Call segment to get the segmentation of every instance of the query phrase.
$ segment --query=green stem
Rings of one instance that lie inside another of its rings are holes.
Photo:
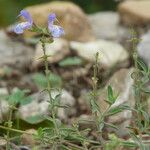
[[[51,87],[49,79],[50,71],[48,67],[48,55],[47,57],[46,52],[45,43],[41,40],[43,52],[44,54],[43,59],[44,59],[45,73],[47,80],[47,89],[49,96],[49,97],[51,104],[53,103],[52,100],[51,91]]]
[[[11,122],[12,118],[13,109],[10,109],[9,113],[8,122],[7,121],[8,125],[8,128],[11,129],[12,127],[12,120]],[[10,138],[10,130],[7,130],[7,134],[5,135],[7,135],[7,139],[6,150],[9,150],[10,148],[9,142]]]
[[[98,112],[93,114],[95,119],[95,121],[99,135],[99,140],[103,146],[104,140],[102,136],[102,131],[99,130],[99,127],[103,120],[103,113],[102,113],[100,108],[97,104],[97,86],[98,80],[97,76],[98,72],[98,60],[99,54],[97,51],[96,56],[96,60],[94,66],[93,65],[94,72],[92,80],[93,80],[93,89],[92,93],[93,99],[92,99],[94,102],[98,107]],[[99,117],[100,115],[100,119]]]
[[[44,58],[45,73],[47,80],[47,89],[49,96],[51,108],[51,112],[52,116],[55,129],[56,133],[59,137],[60,140],[61,138],[61,137],[59,133],[59,130],[57,124],[55,114],[56,116],[55,112],[54,101],[51,95],[51,87],[49,79],[50,71],[48,67],[48,57],[46,53],[45,42],[42,40],[41,40],[43,52],[44,53],[43,60]]]
[[[10,131],[17,132],[22,134],[26,133],[25,134],[33,135],[32,134],[25,131],[20,130],[7,127],[3,126],[0,125],[0,128],[5,130]]]

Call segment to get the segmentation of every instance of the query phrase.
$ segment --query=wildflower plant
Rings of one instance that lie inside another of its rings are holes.
[[[41,76],[37,78],[44,77],[44,82],[43,87],[44,87],[49,96],[49,109],[51,116],[44,116],[52,125],[49,127],[39,128],[36,135],[32,135],[40,142],[38,149],[44,149],[45,147],[54,150],[96,150],[100,149],[109,150],[113,149],[114,150],[123,147],[132,148],[136,148],[138,147],[143,150],[148,150],[148,149],[143,142],[143,134],[147,134],[150,135],[150,118],[148,114],[144,109],[144,105],[142,103],[142,93],[150,93],[150,89],[145,88],[150,78],[150,70],[142,61],[138,59],[136,49],[134,52],[135,72],[131,75],[134,80],[134,87],[136,103],[136,108],[132,109],[128,106],[123,104],[115,107],[113,106],[117,100],[119,94],[113,91],[113,88],[109,85],[107,89],[107,97],[106,101],[108,105],[106,109],[102,112],[101,106],[99,106],[97,102],[98,98],[98,77],[99,53],[96,54],[95,59],[96,57],[95,63],[93,67],[93,73],[92,82],[93,88],[90,94],[90,103],[92,114],[93,119],[93,123],[96,127],[96,138],[87,137],[90,133],[91,129],[85,129],[81,130],[78,121],[75,121],[71,126],[67,126],[62,123],[57,117],[57,109],[60,107],[66,108],[67,106],[60,105],[61,91],[53,98],[52,93],[53,88],[51,84],[50,79],[51,72],[49,66],[48,59],[50,56],[46,54],[45,43],[53,43],[54,39],[59,37],[65,34],[64,29],[60,26],[54,24],[57,20],[55,13],[52,13],[48,15],[47,27],[43,28],[36,25],[28,11],[22,10],[18,17],[24,17],[25,21],[17,24],[14,29],[15,34],[22,34],[26,30],[37,33],[41,35],[40,40],[42,46],[43,54],[39,59],[43,60],[45,68],[45,76]],[[127,109],[128,109],[134,112],[136,117],[134,118],[135,122],[135,127],[128,127],[132,140],[126,140],[118,138],[116,135],[108,133],[107,137],[103,135],[106,125],[117,130],[117,126],[106,122],[107,117],[114,115]],[[17,109],[15,105],[22,105],[31,101],[31,97],[26,96],[27,91],[18,90],[11,94],[8,98],[11,108],[8,120],[3,127],[0,125],[0,129],[6,129],[7,131],[6,137],[7,143],[6,149],[9,150],[11,149],[10,144],[10,131],[21,133],[25,133],[27,132],[12,128],[12,117],[13,111]],[[131,40],[133,43],[133,47],[135,50],[135,43],[137,40],[135,36]],[[37,83],[41,82],[41,80],[36,80]],[[134,133],[136,129],[137,133]]]
[[[144,136],[147,135],[150,137],[150,116],[146,110],[146,105],[148,104],[145,104],[146,100],[145,98],[147,98],[150,94],[150,90],[148,86],[147,86],[150,80],[150,68],[148,68],[146,64],[139,58],[138,58],[136,46],[140,39],[137,38],[137,34],[132,28],[131,32],[132,38],[131,36],[130,42],[132,42],[133,57],[135,69],[131,76],[134,81],[134,85],[133,87],[134,91],[135,103],[135,109],[132,109],[134,116],[134,126],[130,127],[132,126],[129,127],[129,132],[131,137],[135,142],[141,150],[148,150],[150,147],[150,143],[149,139],[145,144],[144,140]]]

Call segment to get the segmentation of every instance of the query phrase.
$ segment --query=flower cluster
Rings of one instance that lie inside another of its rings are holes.
[[[19,17],[25,17],[23,18],[27,21],[23,22],[22,22],[16,25],[14,29],[14,32],[17,34],[21,34],[25,31],[23,30],[30,29],[35,26],[34,25],[34,24],[31,16],[28,11],[24,10],[22,10],[18,16]],[[57,38],[64,34],[64,32],[63,28],[57,25],[54,25],[54,21],[56,20],[56,16],[55,13],[51,13],[50,15],[49,13],[48,20],[48,29],[50,33],[53,38]]]

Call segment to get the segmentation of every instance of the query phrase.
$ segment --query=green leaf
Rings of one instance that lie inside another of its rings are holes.
[[[99,107],[97,103],[93,100],[90,101],[90,102],[92,110],[93,113],[100,112],[99,109]]]
[[[120,112],[121,112],[127,108],[121,105],[120,106],[114,107],[109,110],[107,114],[107,116],[115,115],[116,114]]]
[[[61,87],[62,85],[62,80],[60,76],[56,74],[52,73],[51,73],[49,77],[50,82],[52,87]]]
[[[136,143],[137,143],[140,149],[141,150],[145,150],[144,147],[144,145],[140,138],[138,137],[137,136],[134,132],[131,132],[129,133],[132,138],[135,142]]]
[[[107,90],[108,100],[105,101],[107,102],[111,105],[114,104],[118,96],[118,95],[115,96],[113,92],[112,87],[109,85]]]
[[[123,145],[125,147],[131,147],[129,148],[137,147],[137,144],[134,142],[126,141],[122,141],[121,145]]]
[[[113,124],[104,122],[105,125],[114,129],[118,130],[118,128],[114,125]]]
[[[36,114],[38,115],[28,117],[24,119],[27,123],[34,124],[40,123],[41,122],[47,119],[45,118],[40,114]]]
[[[41,73],[35,73],[33,76],[33,80],[38,87],[45,88],[47,87],[47,79],[45,75]],[[62,85],[62,81],[61,77],[53,73],[50,73],[49,78],[50,83],[52,88],[55,87],[61,87]]]
[[[145,93],[150,94],[150,89],[146,88],[145,89],[144,87],[140,89]]]
[[[11,105],[15,105],[19,104],[24,105],[30,103],[32,100],[30,96],[26,96],[26,94],[30,91],[28,90],[22,90],[18,89],[13,92],[12,93],[8,98],[8,100]]]
[[[28,96],[24,98],[20,103],[21,105],[25,105],[30,103],[32,101],[32,97],[30,96]]]
[[[146,64],[140,59],[138,59],[137,62],[138,64],[144,72],[148,72],[148,68]]]
[[[70,66],[81,65],[83,62],[81,58],[77,57],[69,57],[59,62],[59,66],[64,67]]]

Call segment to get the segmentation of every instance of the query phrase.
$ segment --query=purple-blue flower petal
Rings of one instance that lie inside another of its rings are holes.
[[[31,25],[33,22],[32,18],[28,11],[24,10],[21,10],[19,16],[21,16],[25,18]]]
[[[28,29],[33,25],[28,22],[21,22],[23,23],[19,23],[19,24],[15,26],[14,31],[14,32],[18,34],[22,34],[25,29]]]
[[[49,13],[48,20],[48,24],[50,25],[51,23],[51,26],[54,22],[56,18],[56,14],[55,13],[51,13],[50,15]]]
[[[20,17],[20,16],[25,18],[26,21],[18,24],[19,25],[16,25],[15,29],[14,27],[14,32],[18,34],[22,34],[25,29],[28,29],[32,27],[33,21],[31,16],[28,11],[24,10],[23,10],[21,11],[20,12],[20,13],[18,17]]]
[[[23,32],[23,30],[20,24],[19,24],[15,26],[14,31],[16,34],[22,34]]]
[[[55,38],[57,38],[64,34],[64,31],[62,27],[56,25],[52,25],[48,27],[50,31],[52,36]]]

